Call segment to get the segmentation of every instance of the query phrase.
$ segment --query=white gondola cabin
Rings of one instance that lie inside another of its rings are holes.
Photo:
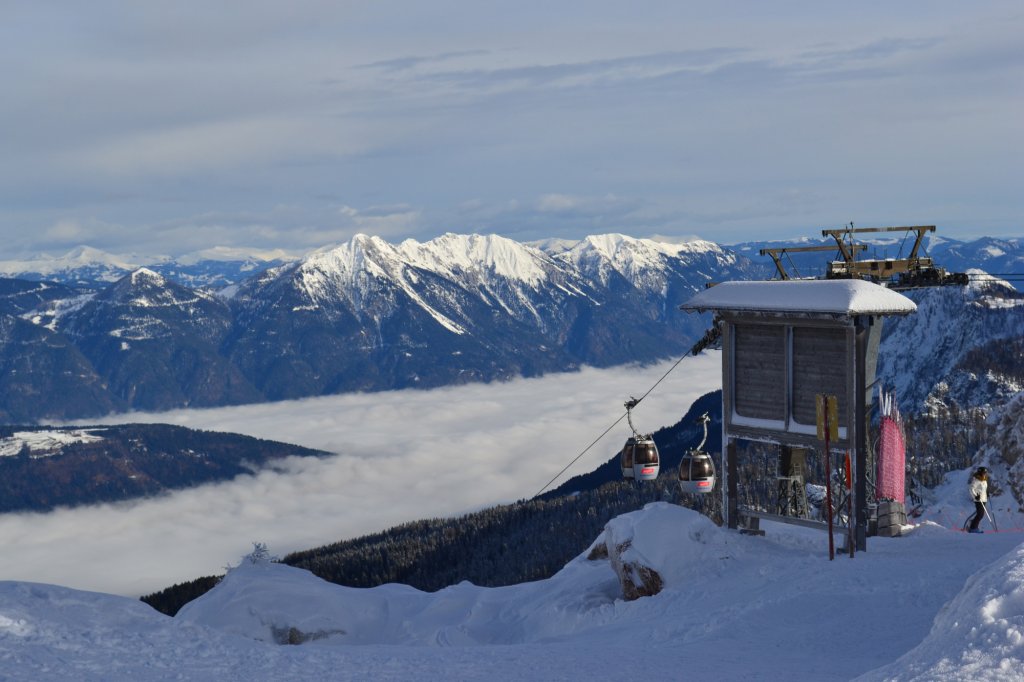
[[[678,482],[681,492],[692,494],[703,494],[710,493],[715,489],[716,477],[715,466],[709,454],[703,451],[703,447],[707,439],[707,431],[710,418],[706,412],[699,419],[704,428],[704,435],[700,444],[694,449],[687,452],[682,459],[678,471]]]
[[[656,479],[659,473],[660,465],[660,458],[655,442],[651,436],[638,433],[632,423],[631,416],[631,410],[640,400],[632,399],[624,404],[627,410],[627,420],[634,435],[628,438],[620,454],[620,464],[623,477],[644,481]]]
[[[646,437],[629,437],[621,452],[620,459],[622,473],[625,478],[632,478],[643,481],[657,479],[660,467],[659,454],[653,439]]]

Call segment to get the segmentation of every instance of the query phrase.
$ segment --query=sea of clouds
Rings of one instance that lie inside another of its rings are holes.
[[[532,496],[624,413],[623,401],[646,392],[673,367],[671,362],[653,365],[598,369],[506,382],[434,389],[355,394],[224,408],[113,415],[105,423],[164,422],[200,429],[234,432],[335,452],[330,458],[291,458],[253,475],[133,502],[56,510],[48,514],[0,514],[0,579],[28,580],[134,596],[204,575],[218,574],[260,541],[278,555],[352,538],[415,519],[455,515]],[[720,355],[715,352],[684,359],[633,412],[637,428],[647,432],[677,422],[697,397],[720,386]],[[615,454],[630,432],[624,419],[559,480],[592,470]]]

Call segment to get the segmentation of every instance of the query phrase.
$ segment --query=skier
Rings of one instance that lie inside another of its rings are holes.
[[[979,467],[973,474],[969,481],[969,489],[975,504],[975,513],[970,522],[969,533],[984,533],[978,526],[986,513],[985,504],[987,501],[988,477],[988,470],[984,467]]]

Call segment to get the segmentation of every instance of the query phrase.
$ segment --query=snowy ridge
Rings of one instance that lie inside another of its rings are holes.
[[[356,311],[360,311],[380,301],[375,295],[388,285],[396,287],[444,327],[453,333],[461,335],[467,332],[463,327],[428,303],[418,292],[419,278],[412,264],[406,262],[399,250],[378,236],[357,235],[346,245],[316,252],[301,263],[294,275],[295,284],[306,297],[314,309],[325,304],[329,306],[339,297],[347,299]],[[384,316],[391,312],[399,305],[392,300],[389,306],[385,301]]]
[[[17,455],[27,448],[31,457],[47,456],[60,453],[62,447],[70,444],[102,441],[103,437],[95,434],[93,430],[86,430],[73,429],[69,430],[50,430],[13,432],[12,436],[0,438],[0,457]]]
[[[963,405],[981,405],[998,398],[1004,398],[1020,389],[997,376],[977,377],[955,368],[967,352],[993,341],[1024,336],[1024,298],[1006,282],[992,279],[973,279],[967,287],[943,287],[903,292],[917,303],[917,314],[885,322],[879,358],[878,374],[894,389],[902,404],[912,412],[918,411],[933,391],[943,392]]]
[[[76,312],[94,298],[95,294],[84,294],[65,299],[58,299],[50,302],[45,306],[19,316],[37,325],[43,326],[51,331],[57,331],[63,317]]]
[[[210,248],[185,254],[174,259],[175,263],[184,266],[192,266],[205,261],[217,261],[228,262],[239,261],[249,263],[244,269],[253,269],[256,262],[295,261],[299,257],[283,249],[262,250],[220,246]]]
[[[173,258],[162,255],[115,255],[87,246],[79,246],[60,257],[42,254],[22,260],[0,261],[0,276],[37,280],[50,280],[84,286],[97,287],[113,282],[143,265],[188,286],[221,288],[239,282],[245,277],[274,264],[286,263],[296,260],[297,256],[281,249],[265,250],[228,247],[214,247]]]
[[[534,304],[539,291],[552,284],[567,296],[582,296],[584,285],[575,281],[573,274],[539,250],[496,235],[458,235],[450,233],[424,243],[409,239],[395,246],[378,237],[359,234],[345,245],[316,252],[301,263],[293,276],[298,287],[314,307],[330,303],[339,296],[349,301],[355,310],[365,310],[374,305],[378,316],[385,317],[400,303],[396,300],[381,308],[381,295],[390,287],[397,289],[451,332],[465,334],[472,319],[461,307],[458,301],[439,287],[447,286],[490,305],[497,305],[514,318],[542,320]]]
[[[215,295],[199,290],[190,289],[177,285],[171,285],[168,279],[145,267],[136,269],[109,291],[110,296],[103,296],[98,299],[109,304],[113,303],[140,308],[178,308],[188,311],[194,311],[194,306],[215,300]]]
[[[410,239],[402,242],[398,247],[398,252],[403,255],[407,264],[453,278],[460,275],[479,278],[485,281],[498,278],[520,282],[536,288],[548,280],[547,272],[550,267],[550,260],[541,252],[509,239],[495,235],[460,235],[449,233],[424,243]]]
[[[567,251],[557,254],[555,258],[571,265],[582,273],[607,285],[614,272],[642,291],[651,292],[664,292],[667,278],[666,269],[671,259],[689,265],[703,258],[713,258],[722,266],[736,265],[736,257],[710,241],[695,240],[679,244],[672,244],[644,239],[639,239],[619,234],[589,236]]]
[[[20,276],[26,273],[32,273],[46,277],[76,272],[87,271],[96,279],[111,282],[117,280],[126,273],[138,267],[138,261],[135,256],[115,255],[87,246],[79,246],[61,256],[55,257],[43,254],[31,259],[20,261],[0,261],[0,275],[12,277]]]

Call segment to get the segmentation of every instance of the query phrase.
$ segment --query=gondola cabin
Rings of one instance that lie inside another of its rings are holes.
[[[710,417],[706,412],[697,420],[703,425],[704,431],[702,440],[696,448],[688,451],[681,460],[678,472],[678,481],[681,492],[691,494],[707,494],[714,490],[716,479],[715,466],[709,454],[702,450],[707,440]]]
[[[711,493],[714,489],[716,480],[715,469],[712,459],[707,453],[697,450],[690,450],[681,460],[678,472],[678,481],[681,492],[692,494],[702,494]]]
[[[623,477],[644,481],[656,479],[659,473],[660,463],[659,453],[653,439],[630,437],[621,451],[620,460]]]

